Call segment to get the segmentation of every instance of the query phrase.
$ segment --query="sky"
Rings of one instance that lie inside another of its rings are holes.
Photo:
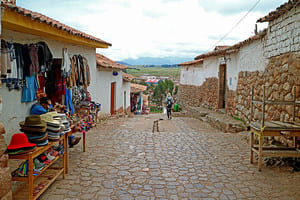
[[[253,35],[256,21],[288,0],[174,0],[63,0],[17,0],[17,5],[33,11],[41,13],[57,20],[79,30],[87,33],[99,38],[112,44],[108,49],[97,49],[97,52],[117,61],[127,59],[136,59],[142,57],[172,57],[193,58],[202,53],[213,50],[214,47],[219,40],[236,25],[239,20],[246,14],[255,3],[259,1],[257,7],[249,13],[245,19],[223,40],[216,45],[231,45],[244,40]],[[258,29],[260,30],[267,27],[267,23],[258,23]]]

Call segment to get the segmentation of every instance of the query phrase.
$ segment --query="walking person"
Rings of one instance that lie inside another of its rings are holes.
[[[172,119],[171,114],[172,105],[174,104],[174,100],[170,93],[169,92],[164,102],[166,103],[167,113],[168,119]]]

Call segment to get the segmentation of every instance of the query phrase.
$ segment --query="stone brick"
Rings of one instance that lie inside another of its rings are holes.
[[[3,155],[6,149],[5,138],[4,140],[4,135],[0,135],[0,157]]]
[[[12,200],[12,193],[10,190],[8,193],[1,198],[1,200]]]
[[[4,155],[0,156],[0,170],[2,168],[6,168],[8,165],[8,155],[6,154],[2,154]]]
[[[217,108],[218,106],[218,79],[216,78],[207,78],[205,82],[200,86],[188,85],[180,85],[179,87],[178,96],[180,100],[180,101],[184,106],[187,105],[196,107],[199,106],[203,105],[207,107],[213,108]]]
[[[1,198],[11,191],[11,176],[9,168],[2,168],[0,171],[0,188],[1,188],[0,192],[0,196]]]

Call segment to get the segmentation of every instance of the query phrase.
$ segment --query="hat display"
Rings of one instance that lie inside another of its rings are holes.
[[[33,143],[29,143],[27,136],[23,133],[17,133],[13,135],[11,139],[10,143],[7,147],[8,150],[17,149],[15,150],[28,147],[34,147],[37,145]]]
[[[54,127],[60,127],[61,124],[59,120],[55,120],[53,119],[53,115],[49,113],[44,114],[40,115],[41,119],[47,123],[47,126],[50,125]]]
[[[26,120],[19,123],[21,127],[22,126],[31,127],[35,127],[44,128],[46,125],[46,123],[42,121],[42,119],[40,115],[30,115],[28,116],[24,119]]]

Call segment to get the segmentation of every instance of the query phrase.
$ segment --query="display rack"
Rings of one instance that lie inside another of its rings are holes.
[[[254,159],[253,155],[255,152],[258,156],[258,170],[261,171],[262,167],[262,157],[300,157],[300,152],[297,148],[297,142],[296,137],[300,137],[300,124],[295,122],[295,108],[300,105],[300,101],[296,101],[296,87],[293,87],[293,101],[274,101],[266,100],[265,86],[263,86],[263,94],[262,101],[255,100],[254,95],[254,87],[252,86],[251,104],[250,133],[250,161],[252,164]],[[292,115],[292,122],[268,121],[265,120],[265,109],[266,105],[289,105],[293,106]],[[293,147],[274,147],[276,146],[267,147],[263,146],[264,141],[264,137],[270,137],[268,136],[275,137],[273,136],[292,137],[293,139]],[[254,107],[254,106],[261,105],[262,107],[262,117],[261,121],[256,121],[253,117]],[[256,134],[258,137],[258,145],[254,145],[254,137]]]
[[[40,174],[36,176],[33,176],[33,159],[45,152],[55,144],[59,142],[49,142],[48,145],[40,147],[35,148],[34,151],[25,154],[17,155],[9,155],[9,159],[13,159],[28,160],[28,175],[25,177],[12,177],[12,181],[20,181],[24,182],[17,190],[13,191],[13,199],[25,199],[34,200],[40,197],[53,182],[62,174],[63,179],[65,178],[66,156],[65,152],[62,156],[58,156],[42,169]],[[41,182],[45,183],[44,187],[38,192],[34,195],[34,190]],[[57,160],[62,157],[62,167],[52,167],[53,164],[57,162]],[[63,143],[65,150],[66,148],[66,141],[64,136],[58,141]],[[51,174],[51,179],[48,178]],[[28,185],[28,187],[25,186]]]

